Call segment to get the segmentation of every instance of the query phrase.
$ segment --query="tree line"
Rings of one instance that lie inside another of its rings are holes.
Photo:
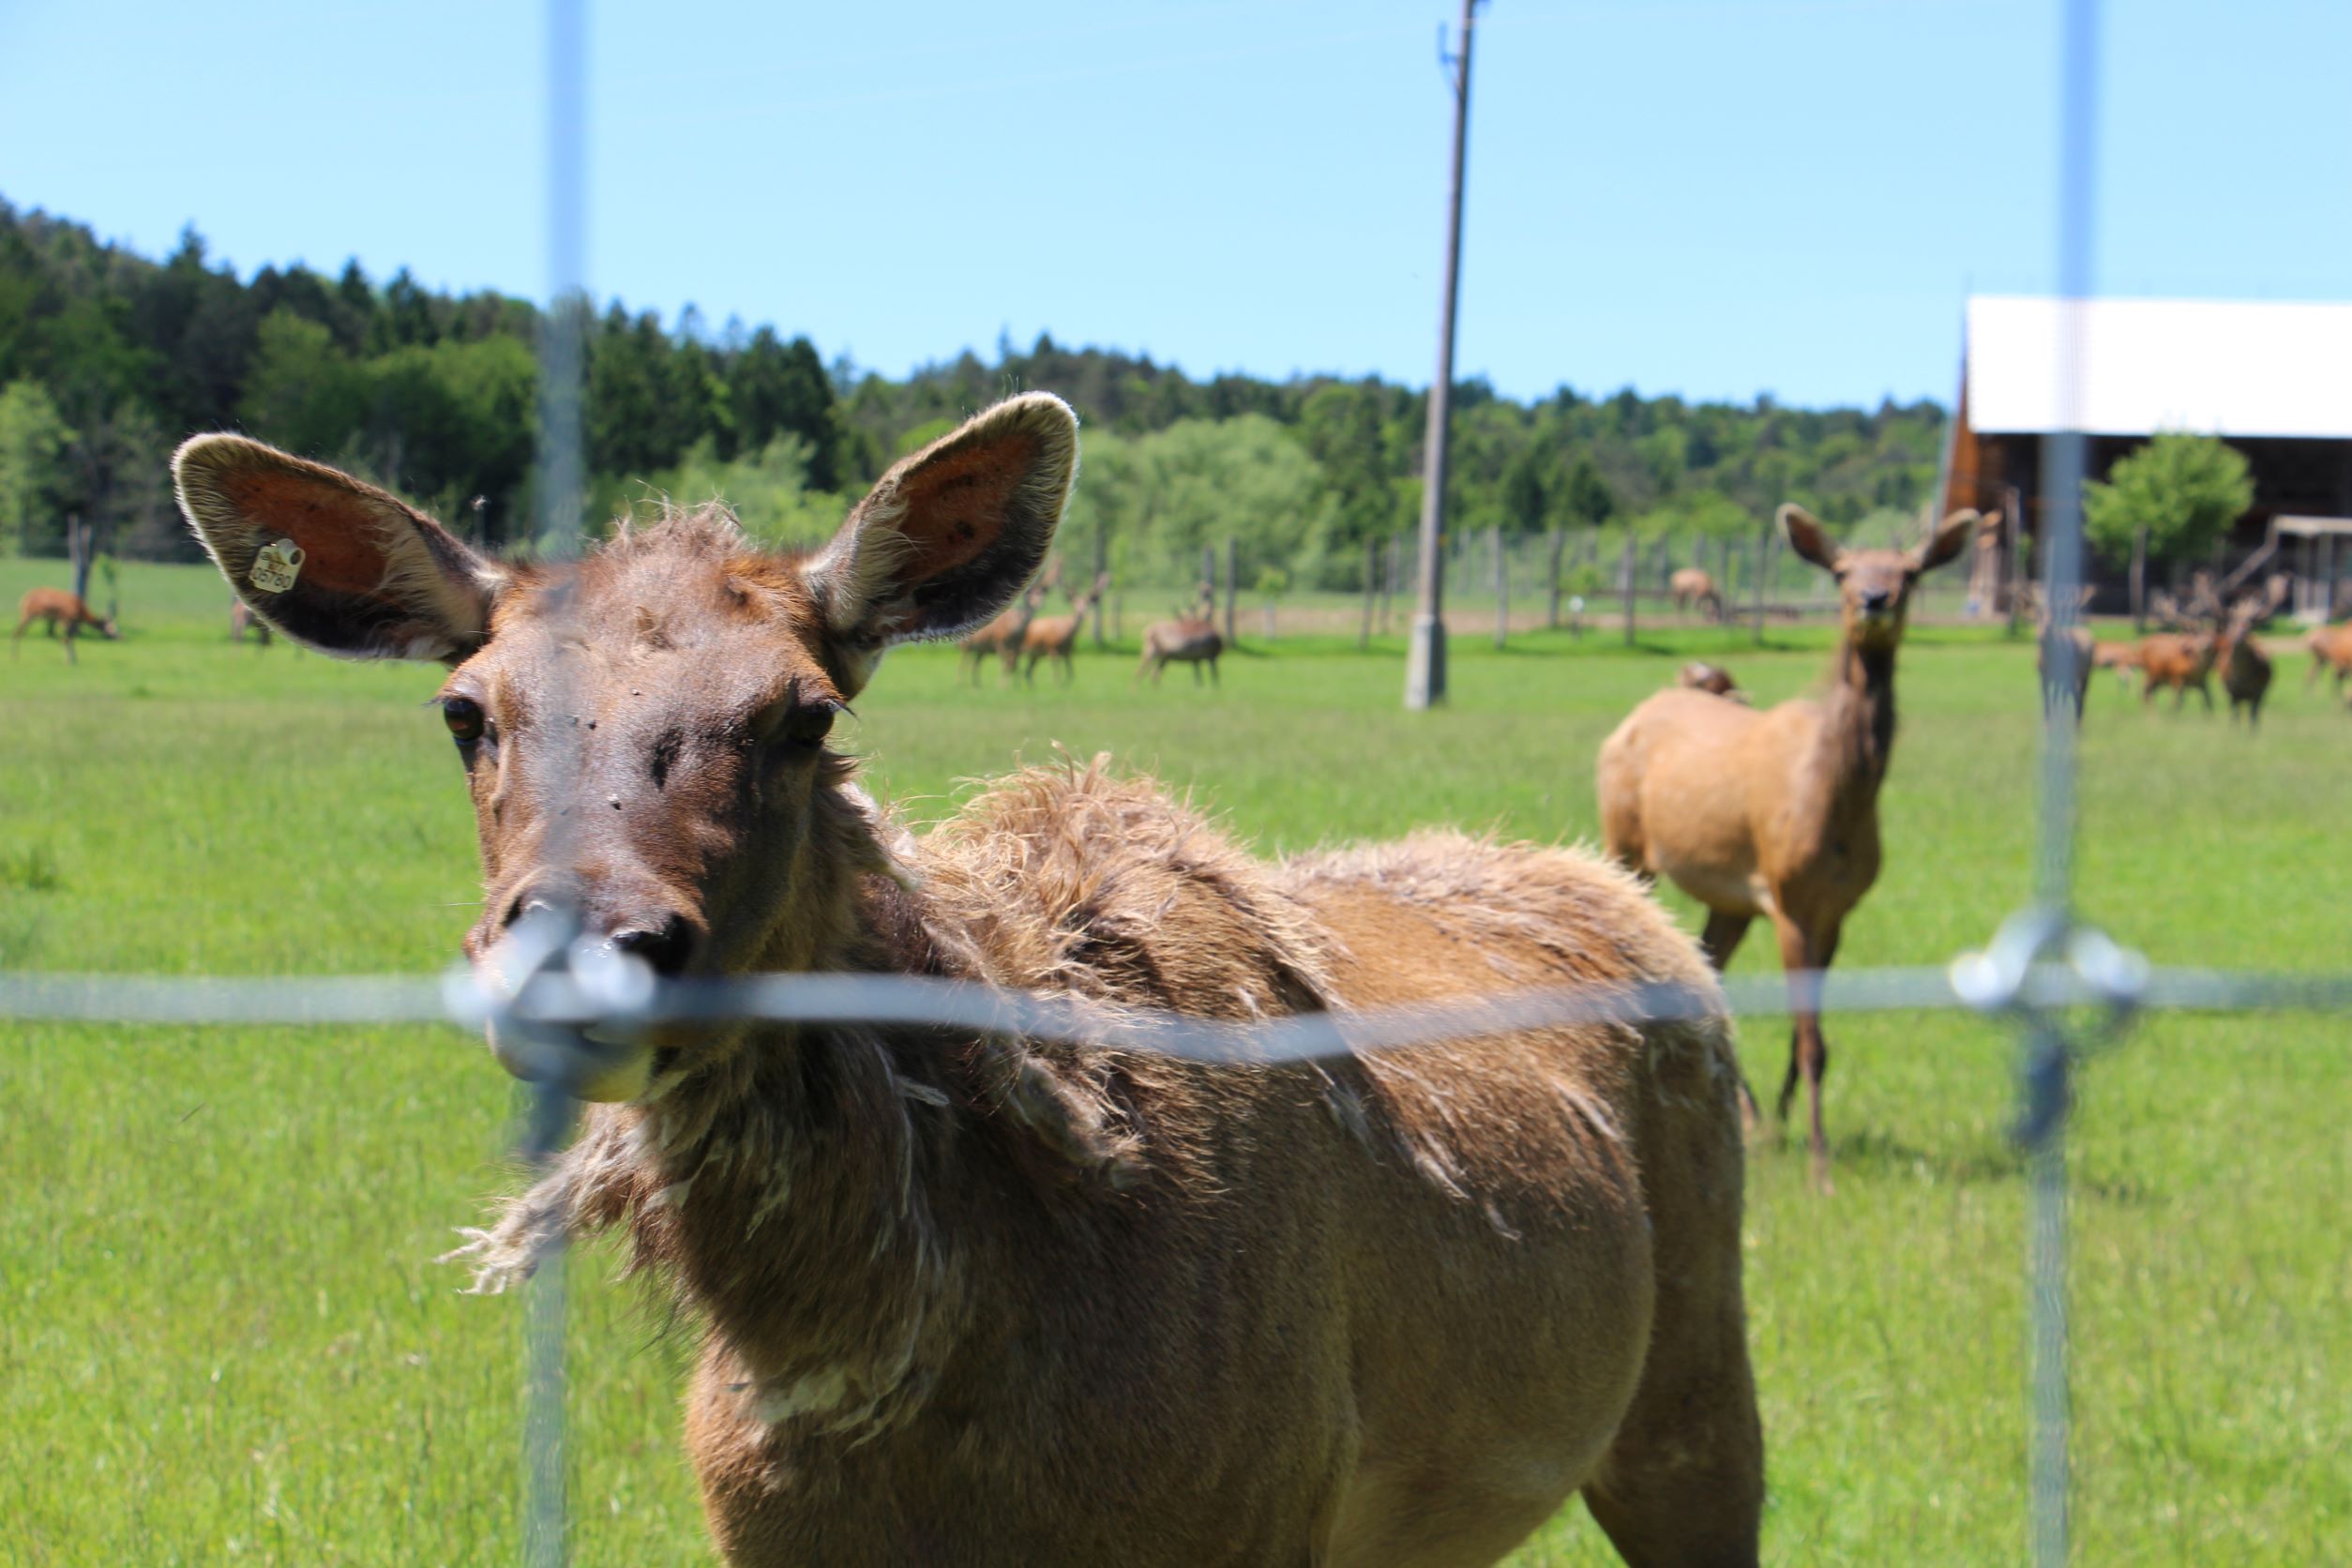
[[[1206,547],[1237,538],[1254,574],[1277,568],[1293,586],[1359,587],[1367,541],[1408,530],[1418,513],[1426,392],[1376,378],[1206,376],[1115,350],[999,342],[991,361],[970,351],[897,379],[821,354],[809,339],[731,320],[715,328],[690,305],[671,319],[611,301],[587,319],[584,423],[594,516],[724,494],[755,536],[813,542],[890,462],[1000,396],[1035,386],[1063,394],[1085,426],[1084,471],[1067,537],[1134,583],[1187,581]],[[377,280],[353,262],[333,278],[296,264],[238,278],[190,228],[161,262],[98,240],[85,225],[0,202],[0,538],[23,554],[60,554],[69,518],[91,524],[103,550],[142,558],[187,558],[195,550],[171,506],[166,466],[172,446],[193,430],[233,428],[376,479],[491,547],[528,548],[535,473],[537,306],[496,292],[453,294],[423,287],[405,270]],[[1824,410],[1575,391],[1515,400],[1474,380],[1455,389],[1449,512],[1455,526],[1522,535],[1618,522],[1641,530],[1746,536],[1790,496],[1840,525],[1915,506],[1931,490],[1944,415],[1933,401]]]

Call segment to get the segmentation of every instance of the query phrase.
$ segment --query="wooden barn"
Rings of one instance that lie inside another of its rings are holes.
[[[2222,437],[2245,456],[2253,472],[2254,505],[2239,522],[2231,548],[2239,556],[2278,534],[2281,567],[2298,574],[2296,607],[2308,614],[2334,601],[2334,585],[2352,559],[2352,304],[2106,299],[2079,307],[2082,339],[2080,408],[2088,478],[2103,478],[2114,463],[2158,430],[2182,430]],[[2037,538],[2049,503],[2042,489],[2044,444],[2060,426],[2061,311],[2058,299],[1980,295],[1967,304],[1960,387],[1938,486],[1942,507],[2001,508],[2005,525]],[[2006,611],[2013,550],[1986,538],[1970,596],[1984,614]],[[2128,566],[2094,558],[2086,565],[2103,612],[2128,607]]]

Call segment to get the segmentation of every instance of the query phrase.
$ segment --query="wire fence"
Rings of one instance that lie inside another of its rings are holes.
[[[13,1019],[222,1024],[452,1022],[471,1030],[496,1028],[535,1092],[521,1153],[538,1162],[559,1150],[575,1120],[571,1092],[602,1067],[609,1049],[588,1036],[668,1023],[723,1020],[917,1026],[1081,1043],[1222,1064],[1303,1062],[1544,1027],[1692,1018],[1726,1008],[1736,1016],[1963,1009],[2013,1025],[2019,1038],[2019,1105],[2013,1132],[2029,1166],[2030,1543],[2034,1561],[2052,1566],[2069,1559],[2070,1433],[2067,1136],[2075,1074],[2088,1053],[2118,1044],[2136,1017],[2152,1010],[2352,1012],[2352,975],[2158,968],[2073,916],[2075,731],[2062,706],[2043,725],[2035,900],[1975,952],[1940,966],[1723,978],[1720,989],[1665,986],[1524,988],[1455,1003],[1296,1016],[1242,1023],[1101,1005],[1078,995],[1017,991],[970,982],[900,975],[803,973],[663,981],[637,961],[583,938],[567,912],[545,908],[525,918],[483,965],[431,976],[222,979],[51,973],[0,973],[0,1016]],[[552,0],[549,13],[549,223],[552,297],[541,412],[549,505],[542,531],[577,551],[580,466],[579,302],[584,300],[584,19],[580,0]],[[525,1307],[524,1554],[535,1568],[566,1561],[571,1516],[564,1491],[565,1275],[560,1234],[537,1260]],[[2098,17],[2095,0],[2061,0],[2058,293],[2072,306],[2090,294]],[[2080,341],[2071,330],[2054,373],[2071,430],[2047,445],[2043,595],[2060,628],[2074,619],[2081,557]],[[2061,664],[2075,657],[2075,644],[2061,636],[2049,641]]]

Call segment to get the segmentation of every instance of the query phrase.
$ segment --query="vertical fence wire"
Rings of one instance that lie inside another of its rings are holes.
[[[586,0],[549,0],[546,15],[546,208],[550,293],[542,330],[537,548],[552,558],[576,556],[585,486],[582,414],[587,300],[585,289]],[[565,1398],[566,1259],[564,1229],[557,1227],[525,1285],[524,1562],[527,1568],[563,1568],[568,1560]],[[530,1085],[531,1107],[521,1153],[535,1168],[559,1153],[574,1121],[574,1105],[562,1076],[548,1074]],[[565,659],[557,659],[551,712],[565,713]],[[550,860],[565,866],[570,858],[560,850]]]
[[[2048,624],[2043,639],[2051,690],[2077,690],[2073,666],[2081,654],[2071,633],[2077,616],[2082,547],[2081,490],[2086,470],[2084,317],[2093,280],[2099,25],[2098,0],[2060,0],[2056,236],[2058,322],[2056,384],[2058,428],[2044,445],[2042,596]],[[2073,1053],[2065,1030],[2050,1013],[2030,1013],[2023,1045],[2021,1138],[2029,1166],[2030,1446],[2028,1523],[2031,1558],[2038,1568],[2060,1568],[2070,1554],[2071,1415],[2067,1124],[2072,1100]],[[2078,773],[2076,714],[2068,702],[2044,702],[2035,896],[2043,932],[2062,941],[2073,918]]]

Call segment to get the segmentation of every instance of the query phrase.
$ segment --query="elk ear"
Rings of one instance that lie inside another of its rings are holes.
[[[501,568],[390,494],[339,472],[236,435],[207,433],[186,442],[172,460],[176,494],[184,515],[237,595],[270,624],[313,648],[338,656],[458,661],[486,641],[490,600],[504,574]]]
[[[1832,574],[1842,571],[1845,562],[1845,551],[1831,539],[1824,526],[1802,507],[1791,503],[1778,508],[1777,520],[1792,548],[1801,558]]]
[[[1978,511],[1964,508],[1949,515],[1930,538],[1909,552],[1909,568],[1915,574],[1944,565],[1959,554],[1970,535],[1982,521]]]
[[[1032,393],[999,403],[928,446],[896,464],[855,508],[835,537],[802,567],[806,581],[862,679],[882,649],[894,642],[952,636],[985,622],[1006,606],[1044,562],[1073,483],[1078,460],[1077,419],[1065,403],[1050,394]]]

